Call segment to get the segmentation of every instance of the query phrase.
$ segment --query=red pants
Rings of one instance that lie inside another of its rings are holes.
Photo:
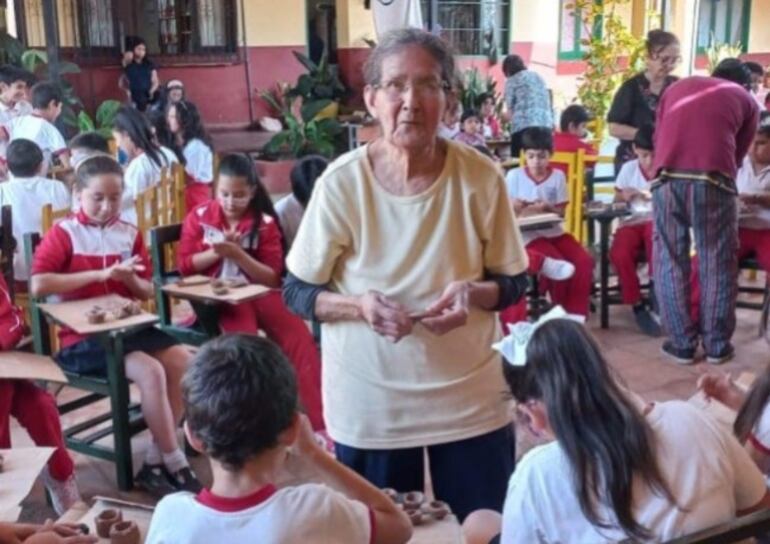
[[[625,304],[635,305],[641,302],[642,297],[640,284],[637,272],[637,264],[642,250],[649,264],[650,275],[652,272],[652,220],[644,223],[620,227],[615,233],[609,253],[609,257],[618,274],[622,301]]]
[[[738,228],[738,235],[739,242],[738,253],[738,259],[739,261],[750,256],[754,256],[762,270],[770,275],[770,229],[758,229]],[[693,321],[698,323],[699,307],[701,295],[699,280],[699,261],[696,255],[692,260],[690,281],[691,285],[692,306],[690,314]]]
[[[593,279],[593,272],[594,262],[592,257],[586,250],[575,238],[568,234],[553,238],[537,238],[526,245],[528,251],[538,252],[550,258],[565,260],[575,265],[575,273],[570,279],[562,281],[556,281],[543,278],[540,283],[548,292],[553,303],[562,306],[566,312],[571,314],[587,316],[589,311],[589,302]]]
[[[257,333],[261,328],[268,337],[280,347],[294,367],[297,379],[300,398],[315,431],[325,429],[321,397],[321,364],[319,352],[307,327],[303,320],[289,311],[283,302],[280,291],[272,291],[252,301],[237,305],[223,305],[220,314],[220,326],[224,332]]]
[[[528,301],[526,295],[516,303],[506,308],[500,312],[499,317],[502,324],[511,323],[515,323],[527,320],[527,309]],[[537,275],[541,270],[545,256],[541,253],[533,250],[528,247],[526,249],[528,257],[528,266],[527,273],[531,275]],[[508,330],[504,330],[504,333],[507,334]]]
[[[10,416],[14,416],[27,431],[35,444],[40,447],[55,447],[56,449],[48,462],[50,474],[55,480],[64,481],[74,473],[74,464],[66,449],[62,433],[58,409],[53,396],[30,381],[24,380],[0,380],[0,448],[7,449],[11,447]]]
[[[194,208],[211,200],[212,198],[212,184],[201,183],[188,180],[185,189],[185,206],[188,213]]]

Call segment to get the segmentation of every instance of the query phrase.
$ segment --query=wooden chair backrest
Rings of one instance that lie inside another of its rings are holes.
[[[174,179],[168,166],[161,169],[161,176],[159,184],[156,187],[157,193],[158,225],[168,225],[176,222],[175,219],[174,200],[175,196],[174,189]]]
[[[149,239],[149,232],[151,228],[158,226],[159,220],[159,210],[158,206],[159,186],[152,186],[137,194],[135,201],[135,208],[137,219],[137,226],[146,243]]]
[[[583,148],[577,151],[576,174],[576,186],[580,188],[574,195],[575,200],[574,213],[576,225],[576,238],[583,243],[587,242],[588,236],[588,226],[584,219],[584,200],[585,192],[588,188],[587,164],[592,163],[596,165],[603,164],[614,164],[614,157],[610,156],[588,155]]]
[[[171,299],[160,287],[166,283],[168,278],[178,276],[174,254],[173,247],[179,240],[181,236],[182,225],[178,223],[169,225],[158,226],[150,230],[150,236],[151,258],[153,266],[153,282],[155,287],[157,312],[162,325],[171,325]]]
[[[55,223],[67,217],[71,212],[71,208],[65,208],[57,210],[54,210],[52,204],[47,204],[42,207],[41,229],[42,235],[45,235]]]
[[[175,163],[172,167],[174,207],[174,222],[182,222],[186,214],[185,203],[185,197],[186,175],[183,164]]]

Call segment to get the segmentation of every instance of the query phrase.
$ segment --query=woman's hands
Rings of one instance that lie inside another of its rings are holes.
[[[419,322],[432,333],[440,336],[466,324],[469,313],[471,283],[466,281],[452,281],[444,290],[439,298],[422,312],[411,312],[401,304],[376,291],[371,291],[360,297],[359,302],[361,316],[370,326],[374,331],[395,343],[411,333],[415,323]]]
[[[414,323],[407,310],[403,305],[390,299],[378,291],[371,290],[361,297],[359,303],[361,315],[374,331],[394,343],[411,333]]]
[[[439,299],[428,307],[425,312],[426,316],[419,321],[432,333],[440,336],[466,324],[469,313],[470,303],[470,283],[466,281],[452,281],[445,289]]]

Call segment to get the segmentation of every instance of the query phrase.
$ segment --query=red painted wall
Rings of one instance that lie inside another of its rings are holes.
[[[251,98],[249,94],[246,76],[247,63],[242,61],[226,64],[190,65],[179,66],[175,65],[158,67],[161,80],[181,79],[185,84],[187,96],[198,105],[207,125],[215,127],[244,127],[250,124],[249,113],[249,99],[253,100],[255,120],[267,114],[268,109],[265,103],[258,98],[258,91],[270,88],[277,82],[285,81],[293,83],[303,70],[292,54],[293,50],[304,51],[304,46],[290,47],[247,47],[249,72],[251,81]],[[71,77],[79,96],[83,98],[87,109],[93,112],[101,101],[112,98],[122,101],[125,97],[116,84],[121,71],[118,65],[103,66],[81,66],[82,73]]]

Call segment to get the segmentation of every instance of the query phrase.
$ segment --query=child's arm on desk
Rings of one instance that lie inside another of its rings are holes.
[[[409,518],[388,496],[350,469],[338,462],[318,445],[314,438],[307,416],[302,416],[299,435],[293,449],[294,453],[329,485],[351,499],[359,501],[369,507],[374,514],[376,531],[374,542],[378,544],[405,543],[412,537],[412,527]]]

